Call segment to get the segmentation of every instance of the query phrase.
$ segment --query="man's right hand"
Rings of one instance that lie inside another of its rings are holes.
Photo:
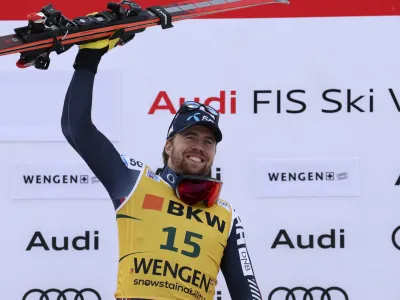
[[[124,33],[124,29],[118,29],[108,38],[106,38],[96,41],[79,44],[79,51],[74,63],[74,69],[88,69],[96,74],[97,72],[97,68],[102,56],[114,48],[118,45],[124,45],[133,39],[135,35],[134,33]]]
[[[122,40],[122,35],[123,31],[121,30],[117,30],[108,38],[100,40],[79,45],[79,50],[84,49],[95,49],[100,50],[104,54],[111,50],[119,44]]]
[[[79,50],[84,49],[94,49],[101,50],[102,54],[104,54],[116,47],[118,45],[124,45],[128,42],[134,38],[135,34],[124,33],[123,29],[118,29],[108,38],[92,42],[84,43],[79,45]],[[94,15],[98,13],[96,13],[92,13],[88,15]]]

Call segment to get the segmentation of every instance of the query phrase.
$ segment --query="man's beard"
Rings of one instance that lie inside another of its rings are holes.
[[[185,158],[185,154],[181,154],[177,153],[173,150],[172,152],[171,159],[172,166],[175,168],[175,172],[180,175],[190,175],[207,176],[211,176],[211,172],[212,164],[208,165],[207,164],[203,165],[200,169],[193,170],[187,163],[187,161]]]

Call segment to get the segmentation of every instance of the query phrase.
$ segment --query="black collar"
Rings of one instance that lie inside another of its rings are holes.
[[[175,190],[177,184],[178,176],[173,170],[166,165],[165,165],[160,175],[161,178],[171,186],[171,188]]]

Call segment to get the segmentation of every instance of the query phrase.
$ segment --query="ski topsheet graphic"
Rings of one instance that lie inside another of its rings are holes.
[[[136,3],[126,0],[120,2],[109,2],[106,10],[88,15],[69,19],[64,16],[61,11],[56,10],[51,4],[46,5],[37,13],[32,13],[27,16],[28,22],[27,26],[14,29],[15,34],[0,36],[0,56],[5,55],[20,53],[20,58],[17,63],[18,67],[22,68],[34,66],[38,69],[48,69],[50,62],[50,53],[54,52],[61,54],[75,45],[108,38],[118,30],[122,31],[121,44],[128,42],[135,34],[145,31],[146,27],[159,26],[166,30],[173,27],[173,22],[234,10],[250,7],[278,3],[289,4],[288,0],[190,0],[162,6],[153,6],[143,9]]]

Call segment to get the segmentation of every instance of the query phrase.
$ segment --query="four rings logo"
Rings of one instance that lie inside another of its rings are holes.
[[[34,289],[27,291],[21,300],[49,300],[53,299],[62,300],[101,300],[100,294],[95,290],[90,288],[86,288],[79,291],[78,289],[69,288],[62,290],[53,288],[44,291],[40,289]],[[52,296],[52,298],[49,297]]]
[[[315,287],[307,289],[303,287],[296,287],[291,289],[284,287],[278,287],[271,291],[268,297],[268,300],[349,300],[347,293],[342,289],[338,287],[331,287],[326,289],[319,287]]]

